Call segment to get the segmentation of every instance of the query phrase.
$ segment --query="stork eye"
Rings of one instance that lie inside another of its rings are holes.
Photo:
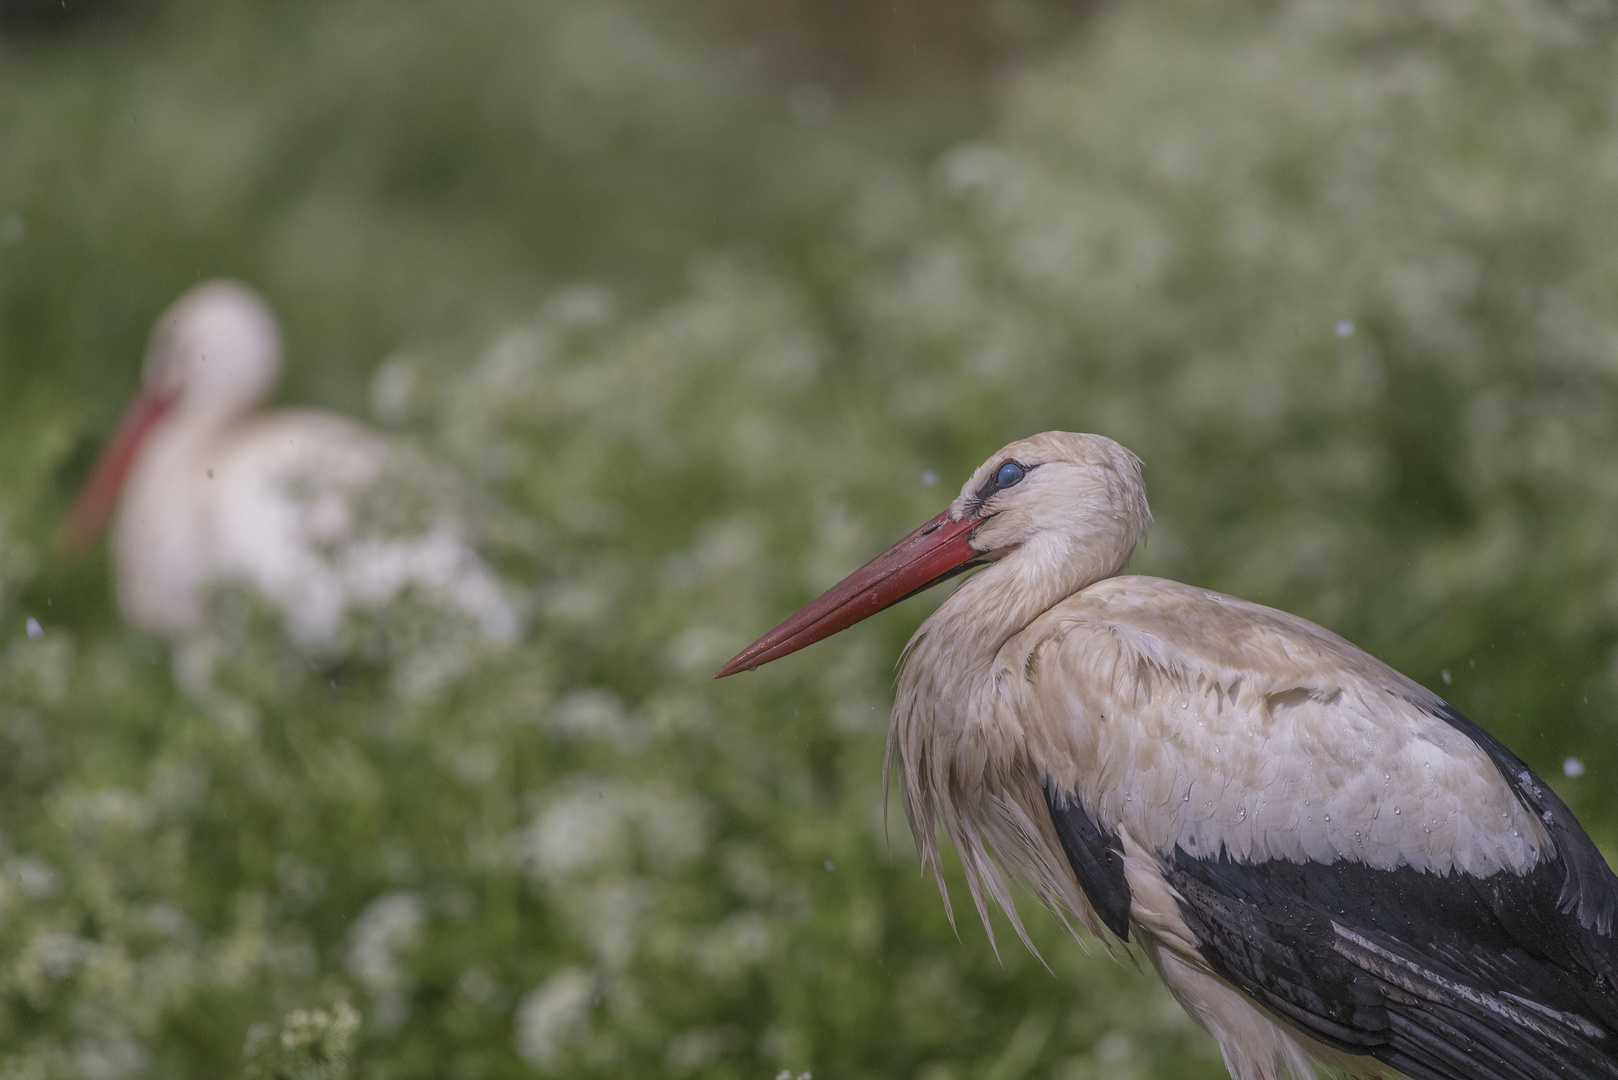
[[[1026,470],[1022,465],[1014,461],[1010,461],[1001,465],[995,476],[995,485],[999,490],[1015,485],[1025,478]]]

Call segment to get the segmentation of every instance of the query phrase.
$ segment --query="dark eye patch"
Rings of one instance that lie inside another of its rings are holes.
[[[1031,469],[1014,460],[1004,462],[999,466],[994,475],[984,482],[975,497],[979,503],[987,499],[999,491],[1012,486],[1022,481]]]
[[[1026,474],[1026,469],[1019,462],[1009,461],[1000,466],[995,477],[995,485],[997,489],[1003,489],[1014,485],[1023,480]]]

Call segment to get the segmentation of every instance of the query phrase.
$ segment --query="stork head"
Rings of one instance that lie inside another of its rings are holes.
[[[159,318],[149,342],[143,374],[143,395],[168,399],[178,411],[225,420],[234,419],[266,400],[280,377],[281,339],[274,315],[256,292],[234,281],[209,281],[188,291]]]
[[[1038,610],[1093,582],[1120,572],[1151,522],[1138,457],[1104,436],[1048,431],[1007,445],[977,468],[948,508],[729,661],[715,676],[722,677],[753,668],[812,644],[919,592],[977,566],[1004,560],[1008,564],[995,573],[1011,573]]]
[[[281,339],[274,316],[259,295],[238,282],[210,281],[189,290],[160,317],[151,336],[143,372],[143,387],[108,443],[69,515],[63,538],[70,550],[81,551],[89,546],[112,513],[124,483],[150,436],[168,419],[182,419],[200,428],[215,428],[241,416],[268,397],[277,382],[281,361]]]

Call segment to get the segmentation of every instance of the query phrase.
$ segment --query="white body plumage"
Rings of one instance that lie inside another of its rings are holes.
[[[978,604],[1000,581],[991,567],[966,582],[918,631],[901,676],[893,734],[914,833],[925,846],[933,816],[944,823],[964,862],[975,900],[988,893],[1021,925],[987,845],[1044,896],[1075,911],[1093,933],[1110,936],[1073,880],[1058,838],[1048,821],[1046,787],[1073,794],[1098,827],[1121,838],[1132,934],[1174,994],[1219,1040],[1235,1077],[1312,1077],[1311,1055],[1341,1067],[1351,1063],[1266,1014],[1214,975],[1198,951],[1155,856],[1175,849],[1244,861],[1355,862],[1383,870],[1403,866],[1436,874],[1527,872],[1549,842],[1542,823],[1518,801],[1489,758],[1461,732],[1410,703],[1435,696],[1335,636],[1295,616],[1159,578],[1106,578],[1072,595],[1008,638],[979,669],[928,662],[947,642],[956,604]],[[1375,1062],[1365,1062],[1353,1075],[1380,1075]],[[942,686],[915,673],[945,673]]]

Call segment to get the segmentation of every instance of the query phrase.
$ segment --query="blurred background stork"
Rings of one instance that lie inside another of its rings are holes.
[[[1618,402],[1613,359],[1615,29],[1598,10],[1546,2],[1073,5],[1060,0],[789,4],[748,0],[514,0],[208,4],[195,0],[0,2],[0,654],[0,1067],[26,1075],[270,1075],[533,1076],[1221,1077],[1219,1052],[1150,981],[1064,946],[1054,920],[1026,921],[1055,971],[949,924],[898,828],[890,866],[876,812],[892,657],[933,600],[922,597],[737,686],[707,678],[745,639],[937,508],[941,478],[967,474],[987,447],[1047,429],[1105,432],[1143,456],[1160,522],[1135,569],[1294,611],[1347,637],[1490,726],[1555,788],[1609,851],[1618,819],[1601,797],[1618,762],[1609,724],[1618,698]],[[211,673],[231,712],[176,689],[165,642],[124,622],[105,559],[66,560],[53,541],[141,377],[137,363],[157,312],[216,277],[249,282],[275,303],[287,366],[273,400],[342,415],[445,466],[480,513],[479,552],[532,603],[520,640],[498,649],[403,598],[364,615],[386,648],[314,665],[277,619],[249,615]],[[408,677],[443,632],[463,660],[426,695]]]
[[[468,523],[455,507],[455,480],[361,426],[336,415],[305,409],[252,415],[276,387],[282,360],[277,320],[262,299],[240,283],[216,280],[191,289],[159,318],[148,350],[142,390],[113,434],[69,514],[64,536],[71,551],[83,553],[117,509],[113,554],[120,610],[133,626],[176,640],[179,681],[193,687],[205,686],[215,651],[230,644],[213,602],[219,589],[240,588],[272,605],[293,641],[313,655],[340,656],[344,620],[353,611],[375,611],[412,592],[441,618],[467,620],[490,645],[511,645],[521,630],[515,591],[497,579],[472,546]]]

